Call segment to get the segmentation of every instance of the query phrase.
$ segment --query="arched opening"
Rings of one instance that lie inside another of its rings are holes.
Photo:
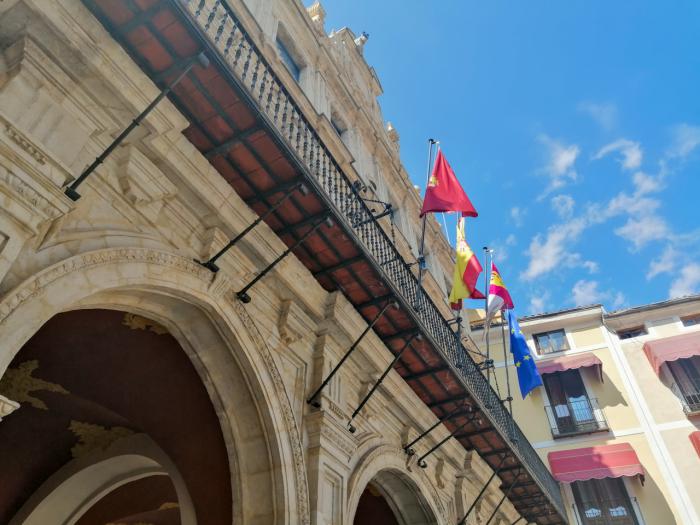
[[[234,511],[229,457],[218,415],[196,369],[176,339],[162,325],[139,315],[115,310],[93,309],[71,311],[54,316],[21,348],[0,380],[0,393],[20,403],[20,408],[0,422],[0,472],[0,523],[42,523],[42,516],[63,516],[78,525],[102,525],[106,523],[212,524],[232,523]]]
[[[400,525],[390,505],[380,491],[370,482],[361,495],[353,523],[353,525],[367,525],[380,523],[386,525]]]
[[[378,472],[365,487],[359,499],[353,521],[353,525],[370,525],[379,523],[389,525],[423,525],[436,524],[437,520],[428,503],[416,484],[403,472],[388,469]]]

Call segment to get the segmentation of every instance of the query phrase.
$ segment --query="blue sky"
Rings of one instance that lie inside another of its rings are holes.
[[[441,141],[443,150],[481,216],[468,222],[467,237],[475,252],[485,245],[495,247],[495,258],[520,315],[599,302],[611,310],[700,291],[700,55],[696,39],[700,25],[700,4],[697,0],[612,2],[585,0],[512,2],[507,0],[426,2],[390,0],[325,0],[327,30],[348,26],[357,34],[364,30],[370,34],[364,57],[377,71],[385,93],[380,100],[385,120],[391,121],[400,133],[402,159],[415,184],[424,185],[426,139],[432,136]]]

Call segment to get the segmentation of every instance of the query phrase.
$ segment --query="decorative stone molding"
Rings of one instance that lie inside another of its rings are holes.
[[[67,259],[36,274],[33,279],[27,281],[8,294],[0,303],[0,327],[4,324],[9,314],[25,302],[39,295],[45,287],[65,275],[91,267],[112,264],[118,262],[140,262],[154,264],[179,270],[190,274],[207,283],[211,280],[211,272],[205,268],[191,260],[181,256],[153,249],[137,248],[114,248],[89,252]]]
[[[13,172],[1,165],[0,166],[0,185],[4,186],[3,190],[12,192],[12,196],[17,200],[41,214],[43,219],[52,219],[56,218],[62,214],[62,210],[56,206],[32,187],[28,183]]]
[[[156,220],[166,200],[176,195],[177,189],[173,183],[142,153],[133,145],[128,145],[119,165],[118,178],[121,189],[126,197],[146,218],[152,222]]]
[[[0,421],[7,416],[19,408],[20,404],[0,394]]]
[[[242,303],[235,298],[230,298],[229,302],[243,324],[249,331],[269,372],[282,408],[284,421],[290,440],[292,450],[294,471],[296,482],[297,510],[299,517],[299,524],[304,525],[311,525],[310,516],[308,486],[306,476],[306,466],[298,428],[285,387],[284,382],[265,340],[252,318],[248,313]]]
[[[7,123],[6,126],[6,132],[9,137],[24,150],[35,159],[38,163],[42,165],[46,163],[46,157],[37,146],[11,124]]]
[[[299,313],[299,308],[294,301],[288,299],[282,301],[282,302],[278,317],[277,326],[280,337],[283,342],[288,345],[300,340],[303,336],[299,331],[294,329],[291,324],[291,320],[290,313],[294,312]]]

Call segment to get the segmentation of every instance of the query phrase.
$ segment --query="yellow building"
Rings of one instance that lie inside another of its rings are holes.
[[[586,525],[615,523],[656,525],[700,523],[700,487],[696,479],[700,471],[700,318],[700,296],[693,296],[607,313],[601,305],[596,305],[525,317],[519,321],[543,380],[543,386],[534,390],[525,400],[521,398],[512,361],[505,366],[500,327],[491,327],[488,352],[495,363],[495,372],[491,382],[507,399],[509,376],[514,418],[562,486],[569,522]],[[479,319],[472,321],[474,340],[483,340]]]

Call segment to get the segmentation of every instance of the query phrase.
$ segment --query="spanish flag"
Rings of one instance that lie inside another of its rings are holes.
[[[466,241],[465,232],[465,222],[464,217],[459,217],[457,225],[456,236],[456,260],[454,272],[452,289],[449,296],[450,303],[453,310],[462,310],[462,300],[467,298],[476,299],[485,299],[484,295],[476,289],[476,283],[479,275],[482,271],[482,267],[478,259],[469,246]]]

